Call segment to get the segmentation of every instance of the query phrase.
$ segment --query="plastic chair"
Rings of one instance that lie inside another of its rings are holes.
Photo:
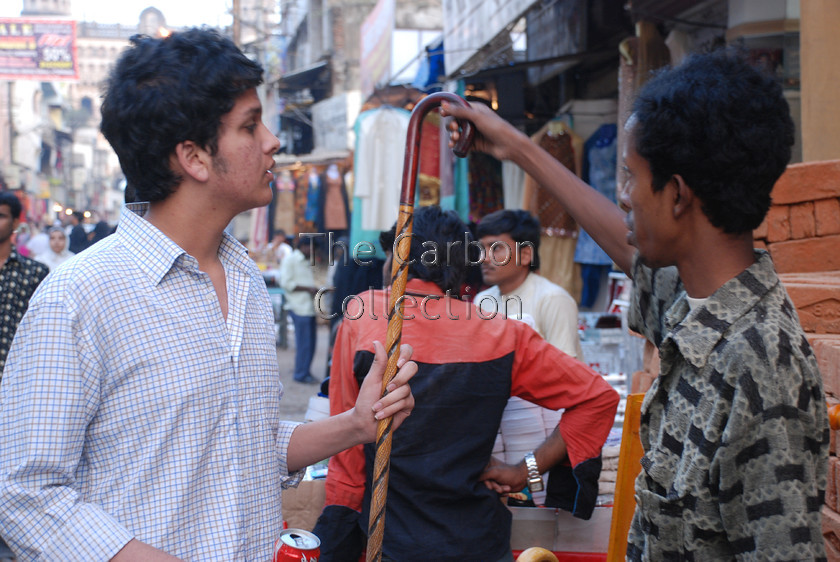
[[[639,434],[641,405],[644,397],[644,393],[635,393],[627,396],[625,413],[617,472],[617,479],[613,507],[607,557],[607,562],[617,562],[625,559],[627,544],[627,537],[636,505],[635,496],[635,480],[641,468],[640,462],[643,452]]]

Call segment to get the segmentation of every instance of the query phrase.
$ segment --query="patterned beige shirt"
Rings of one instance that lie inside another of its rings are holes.
[[[769,253],[756,251],[756,263],[717,290],[704,304],[691,312],[675,268],[665,268],[654,271],[634,262],[635,292],[629,315],[630,325],[660,347],[661,370],[643,403],[640,435],[645,452],[636,486],[637,508],[629,535],[628,560],[825,560],[820,514],[826,483],[829,434],[825,399],[815,358],[801,328],[795,310],[774,269]]]

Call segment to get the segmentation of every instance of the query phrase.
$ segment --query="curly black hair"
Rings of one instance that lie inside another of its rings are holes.
[[[408,277],[434,282],[444,293],[448,292],[453,296],[459,296],[461,287],[466,277],[468,257],[467,253],[475,242],[470,230],[463,222],[455,211],[441,209],[437,204],[417,208],[414,214],[409,258]],[[380,233],[379,242],[385,251],[393,251],[396,237],[396,224],[391,229]]]
[[[222,116],[230,111],[241,94],[262,83],[263,67],[245,56],[232,41],[209,28],[193,28],[161,39],[136,34],[131,39],[132,46],[122,54],[110,73],[101,109],[101,130],[118,156],[124,174],[135,192],[134,199],[140,201],[160,201],[170,195],[182,179],[171,170],[169,159],[179,143],[190,139],[214,155],[218,148],[218,133]]]
[[[486,215],[481,219],[476,228],[476,235],[478,239],[491,235],[507,234],[517,243],[521,245],[530,245],[532,249],[532,259],[530,265],[530,270],[539,270],[539,263],[540,225],[538,219],[532,214],[524,210],[503,209]]]
[[[772,188],[789,163],[794,137],[794,128],[788,104],[775,78],[748,63],[740,52],[732,49],[723,49],[711,53],[692,55],[678,66],[660,72],[645,84],[634,103],[634,124],[635,150],[650,164],[654,191],[661,190],[673,175],[680,175],[701,201],[703,211],[714,226],[728,233],[748,232],[759,226],[770,207]]]
[[[12,219],[15,220],[20,219],[23,210],[21,201],[14,193],[6,191],[4,192],[0,192],[0,205],[4,205],[9,206]]]

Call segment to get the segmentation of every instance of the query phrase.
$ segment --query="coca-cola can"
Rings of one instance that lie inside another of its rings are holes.
[[[320,541],[318,537],[312,533],[304,530],[290,528],[282,531],[278,539],[275,541],[273,562],[317,562],[320,555]]]

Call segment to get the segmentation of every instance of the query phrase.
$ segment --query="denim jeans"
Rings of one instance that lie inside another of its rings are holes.
[[[295,362],[293,378],[299,381],[303,380],[308,375],[312,376],[310,370],[315,351],[316,343],[316,316],[300,316],[289,310],[293,322],[295,333]]]

